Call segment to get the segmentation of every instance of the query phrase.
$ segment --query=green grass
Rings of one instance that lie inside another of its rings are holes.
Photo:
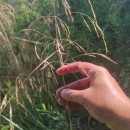
[[[57,98],[55,93],[56,89],[63,85],[71,82],[82,77],[78,75],[70,75],[63,77],[57,76],[55,70],[62,65],[71,62],[80,60],[81,61],[92,61],[90,62],[106,65],[115,66],[113,60],[108,57],[109,56],[113,57],[113,53],[110,49],[106,55],[107,50],[113,45],[112,43],[107,47],[104,33],[105,29],[107,30],[106,26],[110,21],[116,28],[117,24],[121,25],[119,16],[112,13],[118,9],[119,5],[123,5],[121,0],[118,1],[118,4],[110,1],[108,3],[101,0],[100,5],[95,1],[88,1],[85,7],[83,6],[85,2],[79,4],[74,2],[66,3],[67,1],[42,0],[38,0],[31,2],[25,2],[18,0],[16,2],[9,4],[0,1],[2,11],[0,11],[0,83],[0,129],[3,130],[58,130],[93,130],[108,130],[104,124],[101,124],[95,120],[84,110],[72,112],[66,110],[58,105]],[[98,11],[98,7],[102,6],[103,12]],[[109,32],[105,32],[108,38],[110,34]],[[117,29],[118,35],[117,33],[118,38],[121,35]],[[120,54],[118,50],[123,49],[120,46],[117,51]],[[101,16],[100,16],[102,12],[106,14]],[[101,28],[97,23],[102,24]],[[116,8],[113,4],[117,4]],[[107,9],[111,6],[111,10]],[[118,40],[113,41],[119,42]]]

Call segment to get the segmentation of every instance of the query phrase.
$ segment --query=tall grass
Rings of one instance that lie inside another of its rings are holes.
[[[55,71],[56,68],[65,64],[69,62],[75,61],[81,57],[90,57],[95,58],[96,56],[100,56],[107,60],[116,63],[114,61],[105,55],[108,51],[107,45],[105,39],[104,32],[98,24],[97,18],[91,0],[88,0],[88,5],[90,8],[91,16],[83,12],[73,12],[69,3],[67,0],[58,1],[56,0],[41,0],[42,5],[40,5],[40,0],[35,0],[31,2],[23,1],[17,1],[14,8],[10,5],[4,2],[0,2],[0,27],[1,47],[3,47],[0,51],[4,53],[3,49],[4,49],[8,58],[9,62],[7,65],[9,66],[10,73],[6,72],[5,75],[0,76],[3,78],[2,83],[2,87],[0,90],[4,96],[0,96],[1,97],[0,112],[0,122],[1,120],[0,128],[4,130],[10,129],[11,130],[17,129],[22,130],[31,129],[38,130],[53,130],[63,129],[66,130],[71,129],[75,129],[80,126],[75,125],[75,119],[71,118],[71,113],[62,112],[62,109],[57,106],[56,99],[55,91],[59,85],[66,85],[66,77],[60,78],[56,76]],[[77,39],[72,38],[73,29],[73,25],[77,16],[80,17],[85,26],[85,29],[91,34],[95,33],[97,37],[102,40],[104,46],[105,54],[100,53],[96,52],[88,52],[88,50],[84,48],[85,45],[80,44]],[[76,78],[74,79],[80,78],[74,74],[70,79]],[[77,122],[81,125],[80,119],[76,119]],[[40,10],[43,6],[45,10]],[[88,124],[86,128],[90,129]],[[4,74],[3,72],[0,74]]]
[[[12,58],[12,64],[16,64],[18,66],[19,63],[18,62],[17,58],[14,53],[12,47],[11,42],[9,38],[9,35],[13,35],[13,29],[15,22],[15,12],[14,8],[10,5],[3,2],[0,2],[0,7],[1,5],[0,12],[0,28],[1,28],[0,30],[1,44],[4,43],[4,46],[2,44],[1,47],[4,47],[0,50],[5,49],[6,52],[8,53],[10,61],[11,61]]]

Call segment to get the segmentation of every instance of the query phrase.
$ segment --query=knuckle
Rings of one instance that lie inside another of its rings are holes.
[[[100,67],[100,71],[104,73],[108,73],[108,70],[104,67]]]
[[[80,61],[77,62],[74,62],[74,64],[78,67],[83,63]]]

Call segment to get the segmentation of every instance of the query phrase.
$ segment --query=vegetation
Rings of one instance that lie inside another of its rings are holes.
[[[58,67],[70,62],[77,61],[87,61],[107,67],[125,90],[129,96],[130,66],[130,60],[129,56],[130,52],[130,36],[129,38],[130,30],[129,31],[130,23],[130,1],[126,0],[119,0],[115,1],[111,0],[103,1],[105,0],[82,0],[78,1],[66,0],[0,0],[0,129],[3,130],[78,130],[108,130],[108,128],[91,117],[87,112],[83,110],[71,112],[64,109],[57,104],[55,92],[58,87],[83,77],[79,75],[71,75],[60,77],[56,75],[55,71]]]

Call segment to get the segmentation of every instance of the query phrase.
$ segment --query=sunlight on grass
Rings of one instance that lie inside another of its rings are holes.
[[[53,130],[70,130],[77,129],[81,126],[90,129],[89,123],[82,125],[82,121],[78,118],[73,118],[87,114],[83,111],[81,114],[75,113],[67,112],[62,108],[60,108],[57,104],[55,92],[60,85],[64,85],[72,80],[81,78],[76,75],[72,75],[72,77],[68,79],[65,77],[60,78],[56,74],[55,70],[59,67],[71,62],[86,58],[90,59],[93,61],[98,57],[108,62],[116,64],[117,63],[106,54],[109,52],[105,38],[104,30],[99,26],[95,10],[92,1],[88,0],[86,8],[82,12],[76,11],[70,6],[72,6],[71,2],[64,0],[60,1],[52,0],[34,0],[31,2],[19,0],[10,3],[0,2],[0,47],[0,54],[5,54],[0,57],[3,63],[0,64],[0,67],[6,67],[1,72],[0,103],[0,130],[16,130],[14,129],[22,130]],[[79,34],[80,26],[83,26],[84,36],[85,42],[82,42],[82,34],[83,33]],[[83,121],[89,122],[88,120],[89,115],[87,115],[87,119],[83,116]],[[102,49],[98,51],[98,46],[101,46]],[[122,1],[120,1],[119,5],[122,5]],[[99,40],[99,45],[95,44]],[[90,49],[94,47],[94,45],[96,49]],[[79,22],[77,19],[78,16]]]

